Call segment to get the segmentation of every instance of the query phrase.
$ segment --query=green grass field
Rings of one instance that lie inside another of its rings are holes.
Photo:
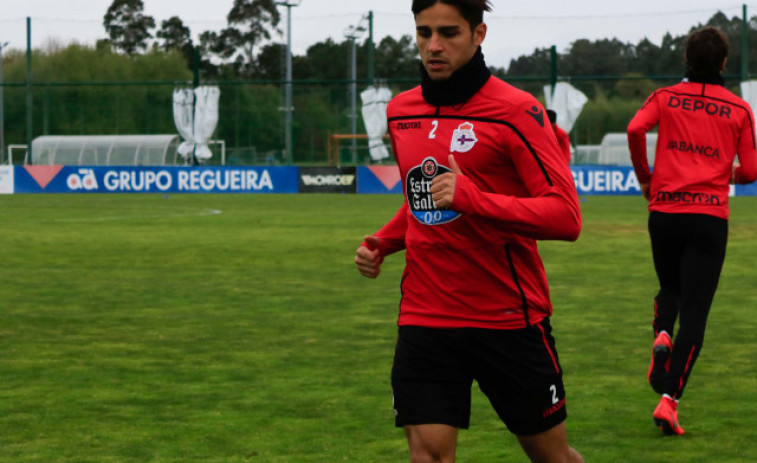
[[[402,197],[396,195],[0,195],[0,461],[12,463],[219,462],[407,462],[404,433],[394,428],[389,375],[395,338],[402,256],[389,257],[378,280],[361,278],[353,265],[354,251],[364,235],[375,231],[394,213]],[[592,463],[750,462],[757,460],[757,333],[757,198],[733,198],[729,251],[711,315],[705,345],[678,412],[687,435],[667,439],[652,425],[651,414],[658,399],[645,381],[651,344],[652,298],[656,290],[646,229],[646,209],[641,197],[582,197],[584,229],[577,243],[547,242],[539,244],[550,281],[555,311],[553,322],[568,392],[569,440]],[[467,463],[526,461],[523,453],[476,388],[470,430],[461,433],[457,461]]]

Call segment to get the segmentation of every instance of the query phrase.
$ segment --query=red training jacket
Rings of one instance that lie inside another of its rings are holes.
[[[752,183],[757,177],[757,149],[753,114],[748,104],[721,85],[685,81],[676,85],[660,89],[652,94],[630,122],[627,130],[629,147],[636,175],[642,184],[651,182],[649,210],[670,213],[699,213],[729,219],[728,203],[729,183],[733,173],[734,183]],[[659,126],[653,174],[649,169],[646,147],[646,133],[655,126]],[[733,161],[737,154],[741,165],[732,173]]]
[[[535,239],[576,240],[580,232],[581,218],[572,174],[558,145],[544,110],[535,98],[491,76],[484,86],[468,101],[461,105],[436,107],[425,102],[420,86],[400,94],[388,104],[388,123],[394,152],[404,183],[405,200],[398,212],[375,236],[382,238],[382,254],[388,254],[406,248],[406,264],[401,285],[402,294],[398,324],[448,328],[465,327],[516,329],[537,323],[552,313],[547,280]],[[458,175],[453,203],[448,210],[434,207],[429,190],[433,176],[449,171],[448,154],[453,154],[463,174]]]

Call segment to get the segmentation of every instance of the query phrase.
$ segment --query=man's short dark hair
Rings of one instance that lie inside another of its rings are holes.
[[[453,6],[458,8],[463,18],[469,23],[472,30],[483,22],[483,11],[490,12],[491,10],[490,0],[413,0],[412,7],[412,11],[414,15],[418,15],[422,11],[438,3],[442,3]]]
[[[702,75],[719,75],[723,62],[728,55],[729,47],[729,42],[726,34],[716,27],[710,26],[706,26],[693,32],[688,36],[686,44],[686,60],[688,70],[692,73]]]

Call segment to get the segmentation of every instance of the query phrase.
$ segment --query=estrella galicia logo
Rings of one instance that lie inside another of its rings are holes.
[[[542,111],[536,106],[533,106],[529,112],[527,109],[526,113],[533,117],[538,124],[542,127],[544,127],[544,115]]]
[[[428,157],[423,160],[421,164],[409,170],[406,180],[406,192],[409,207],[414,217],[420,222],[426,225],[440,225],[451,221],[459,217],[460,213],[444,208],[440,209],[435,206],[430,191],[432,180],[435,176],[452,171],[448,168],[438,164],[435,158]]]

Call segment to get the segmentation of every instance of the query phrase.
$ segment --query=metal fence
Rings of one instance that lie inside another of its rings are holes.
[[[365,134],[358,94],[356,112],[352,111],[351,93],[347,82],[294,82],[293,87],[292,138],[293,146],[291,159],[284,151],[285,135],[284,86],[277,82],[206,82],[220,87],[219,120],[213,138],[225,141],[227,164],[283,164],[290,160],[296,164],[325,164],[329,163],[328,142],[331,134],[351,134],[353,117],[357,119],[357,134]],[[1,163],[8,163],[8,145],[23,145],[30,139],[43,135],[119,135],[176,133],[172,110],[172,93],[175,88],[188,85],[183,82],[140,82],[126,83],[83,82],[73,83],[33,84],[31,104],[27,103],[27,88],[22,84],[3,84],[5,146],[1,148]],[[355,147],[350,143],[341,145],[339,159],[346,163],[368,163],[367,141],[357,139]],[[393,93],[410,88],[414,83],[390,83]],[[32,136],[27,138],[27,114],[31,111]],[[219,156],[214,156],[213,162],[220,162]],[[20,157],[16,153],[13,162]]]
[[[282,164],[315,165],[361,165],[370,163],[366,139],[339,143],[336,149],[329,143],[334,134],[351,134],[353,117],[357,119],[357,134],[366,134],[360,109],[359,92],[369,86],[367,81],[357,81],[357,96],[350,88],[351,81],[292,81],[292,155],[285,153],[285,131],[284,84],[280,81],[242,81],[202,82],[220,87],[219,120],[213,139],[224,140],[227,164],[237,165]],[[29,90],[24,83],[2,83],[5,146],[0,147],[0,162],[8,164],[8,146],[24,145],[28,139],[43,135],[119,135],[176,133],[172,110],[172,93],[175,88],[190,85],[186,82],[113,82],[35,83]],[[586,93],[590,99],[571,132],[573,145],[599,145],[605,133],[624,132],[628,122],[652,89],[678,81],[678,76],[576,78],[562,77]],[[504,79],[543,100],[542,90],[550,78]],[[414,78],[381,82],[395,94],[419,84]],[[738,92],[739,78],[728,76],[729,89]],[[12,162],[23,162],[16,147]],[[353,112],[352,98],[357,98],[357,110]],[[216,154],[210,163],[220,163],[220,156]],[[30,122],[32,129],[31,137],[26,133]],[[217,152],[220,148],[216,145],[210,148]]]

